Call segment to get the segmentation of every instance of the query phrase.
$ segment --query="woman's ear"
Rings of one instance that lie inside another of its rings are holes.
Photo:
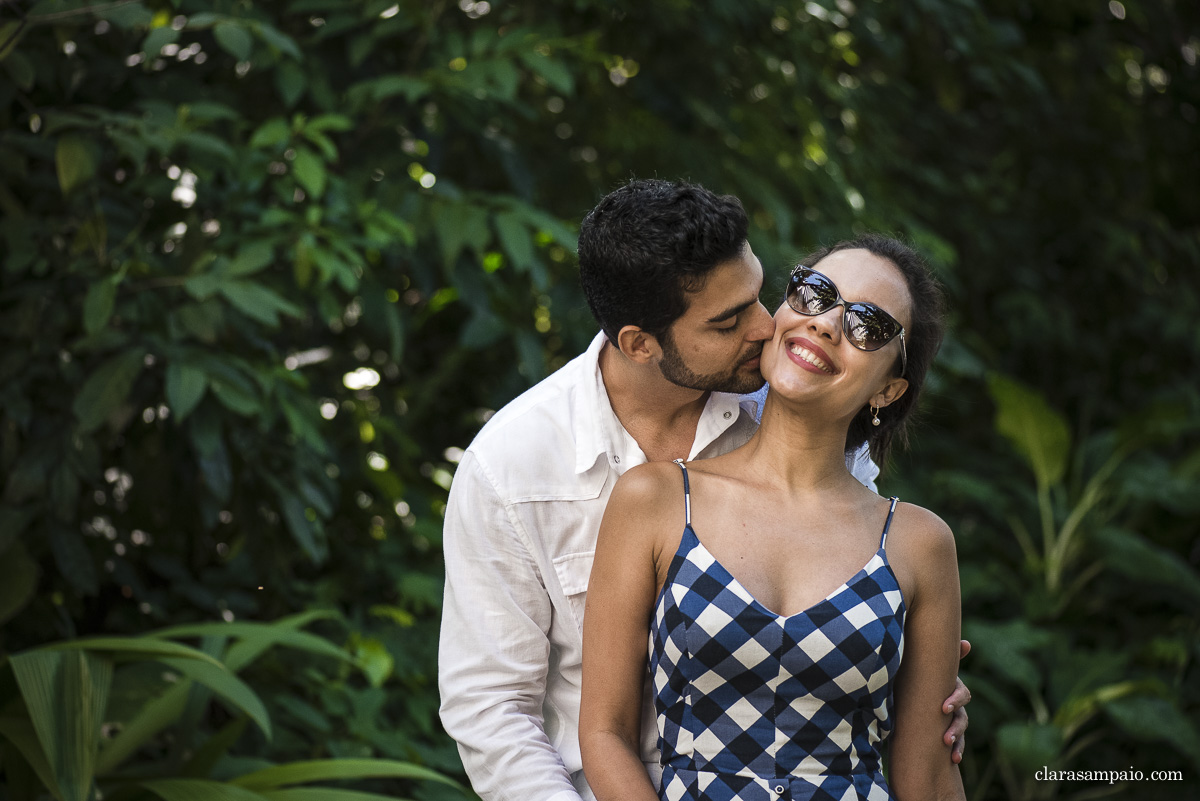
[[[891,378],[880,391],[873,396],[871,400],[871,405],[878,408],[883,408],[893,403],[897,400],[906,392],[908,385],[907,379],[901,378]]]

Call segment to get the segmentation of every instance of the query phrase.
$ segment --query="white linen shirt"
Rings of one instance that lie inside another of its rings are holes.
[[[624,471],[648,460],[613,412],[599,370],[599,355],[607,340],[601,332],[587,351],[504,407],[489,420],[465,452],[453,480],[444,525],[446,580],[439,652],[440,715],[446,731],[454,738],[474,790],[485,801],[576,801],[594,798],[583,776],[578,734],[584,602],[601,518],[615,482]],[[717,456],[745,443],[757,426],[756,400],[712,392],[701,415],[689,460]],[[653,709],[648,697],[644,707],[643,759],[656,783],[660,772]],[[867,458],[853,461],[854,473],[870,487],[877,470]]]

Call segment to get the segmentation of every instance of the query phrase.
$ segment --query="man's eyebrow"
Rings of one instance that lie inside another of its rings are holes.
[[[754,298],[738,305],[727,309],[706,320],[707,323],[715,323],[722,322],[734,317],[753,305],[758,302],[758,298]]]

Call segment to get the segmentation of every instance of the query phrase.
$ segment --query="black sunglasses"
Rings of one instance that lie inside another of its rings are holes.
[[[787,304],[797,313],[808,316],[819,315],[839,305],[843,306],[842,333],[854,347],[867,352],[879,350],[896,338],[900,339],[902,366],[900,376],[904,374],[906,366],[905,330],[898,321],[878,306],[869,302],[849,302],[842,298],[836,286],[826,275],[799,264],[793,271],[788,282],[785,297]]]

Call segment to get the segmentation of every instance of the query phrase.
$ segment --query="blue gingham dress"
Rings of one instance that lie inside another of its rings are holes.
[[[884,547],[897,500],[893,498],[877,552],[859,572],[823,600],[796,615],[780,616],[763,607],[706,549],[692,530],[687,470],[680,461],[684,476],[686,525],[657,603],[650,638],[650,660],[663,770],[660,798],[668,801],[889,800],[893,799],[882,773],[878,745],[892,730],[891,687],[902,658],[904,603]]]

